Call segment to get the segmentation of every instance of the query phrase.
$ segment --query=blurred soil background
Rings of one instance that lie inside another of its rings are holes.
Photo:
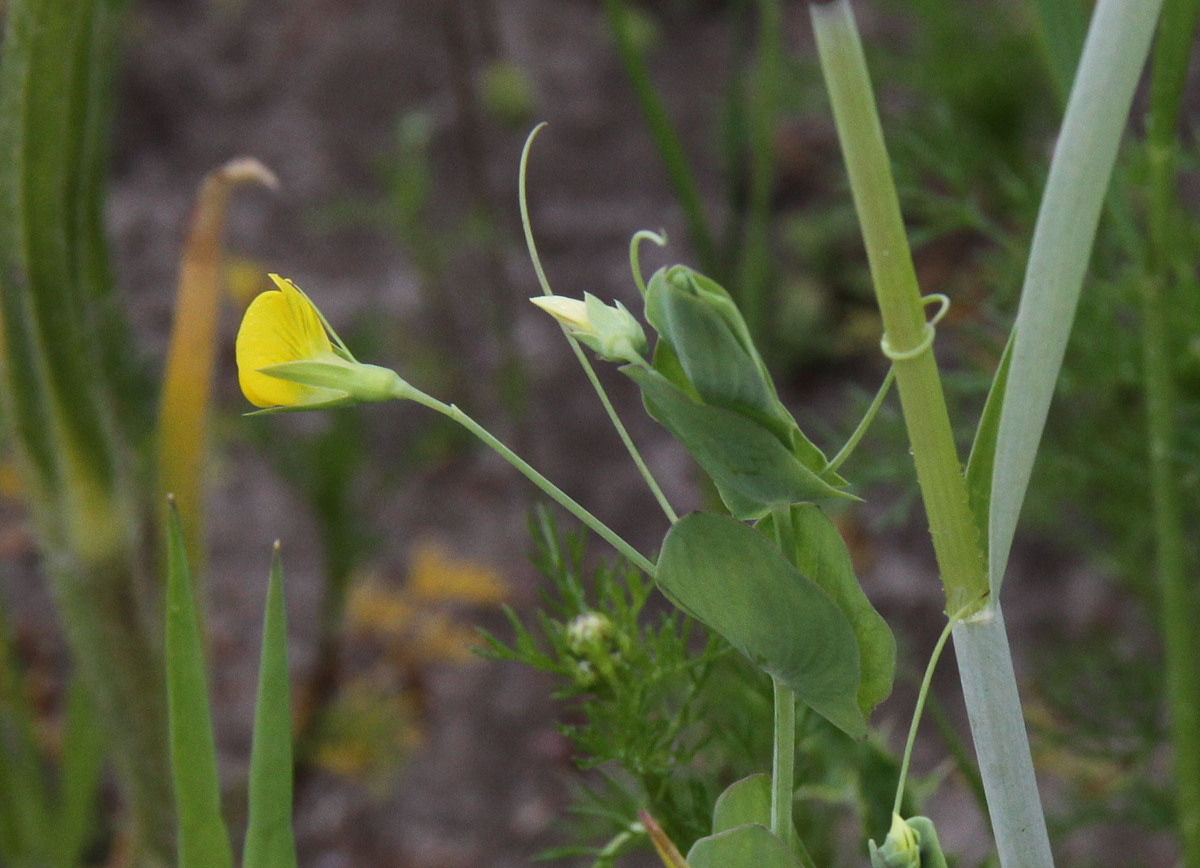
[[[549,122],[533,147],[528,184],[533,228],[551,285],[558,294],[618,299],[640,312],[628,265],[628,239],[637,229],[666,229],[671,247],[644,250],[644,271],[677,261],[695,264],[684,222],[595,0],[138,0],[131,6],[117,96],[108,215],[119,283],[148,365],[162,366],[189,212],[203,175],[238,155],[255,156],[280,177],[278,193],[246,188],[236,193],[227,224],[231,297],[225,306],[206,562],[218,741],[226,784],[237,790],[248,759],[260,621],[272,541],[283,543],[296,694],[317,686],[339,711],[296,791],[301,866],[517,867],[562,838],[561,817],[577,778],[548,678],[516,664],[475,660],[461,651],[477,622],[502,633],[501,598],[526,615],[536,606],[538,577],[527,562],[531,486],[497,458],[416,405],[377,405],[332,413],[245,419],[231,351],[241,307],[272,271],[291,278],[315,300],[361,359],[391,366],[432,394],[463,406],[642,551],[653,551],[668,526],[620,445],[555,324],[524,300],[540,292],[520,234],[516,180],[521,145],[534,122]],[[795,281],[781,273],[780,290],[793,294],[777,325],[781,387],[802,425],[828,451],[854,423],[855,393],[872,392],[886,371],[877,349],[878,327],[862,285]],[[867,501],[845,519],[868,594],[897,633],[901,662],[896,693],[874,716],[900,748],[917,679],[943,620],[941,594],[921,516],[904,514],[912,482],[894,479],[862,492]],[[696,171],[706,209],[716,225],[729,218],[719,137],[730,56],[739,49],[725,2],[661,2],[638,5],[654,78]],[[1018,548],[1005,594],[1018,667],[1028,677],[1059,639],[1082,636],[1100,624],[1133,655],[1156,654],[1146,615],[1124,590],[1046,535]],[[777,220],[848,202],[831,121],[809,62],[814,51],[804,3],[786,3],[786,48],[805,77],[774,134],[777,163],[773,197]],[[988,243],[969,231],[928,238],[918,251],[925,292],[951,293],[956,308],[938,343],[950,368],[968,370],[975,336],[990,329],[980,288]],[[23,647],[52,688],[65,658],[18,509],[8,506],[3,535]],[[633,383],[602,369],[615,402],[677,510],[699,509],[705,497],[682,450],[641,411]],[[949,772],[926,811],[936,818],[946,849],[973,865],[986,855],[988,833],[960,778]],[[1171,864],[1171,836],[1140,828],[1135,861],[1113,854],[1130,830],[1109,824],[1066,841],[1069,865]],[[913,51],[904,4],[861,2],[858,11],[872,55]],[[339,648],[317,648],[325,577],[334,570],[354,585]],[[886,125],[903,125],[914,94],[886,78],[881,83]],[[871,436],[847,474],[868,466],[879,449],[907,464],[900,441]],[[952,663],[946,660],[937,688],[964,738]],[[922,772],[943,761],[946,747],[932,734],[917,753]],[[819,345],[781,334],[807,311]],[[1050,812],[1060,809],[1058,772],[1045,764]],[[858,261],[861,252],[849,223],[840,257]],[[1049,79],[1017,99],[1053,102]],[[1014,4],[979,3],[979,15],[1009,16]],[[322,653],[337,663],[333,672],[317,673]],[[1048,154],[1049,125],[1032,149]]]

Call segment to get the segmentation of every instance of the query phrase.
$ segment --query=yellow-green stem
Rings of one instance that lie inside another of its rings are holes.
[[[926,320],[865,61],[852,11],[847,0],[811,5],[817,43],[883,320],[887,343],[892,351],[897,384],[946,599],[948,614],[987,600],[988,582],[978,530],[970,510],[965,482],[957,453],[935,359],[931,350],[907,356],[926,340]]]

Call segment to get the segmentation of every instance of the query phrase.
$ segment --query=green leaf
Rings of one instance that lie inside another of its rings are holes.
[[[232,868],[232,853],[220,806],[219,786],[201,636],[178,514],[172,502],[168,514],[168,569],[166,623],[167,682],[172,776],[174,780],[178,820],[178,856],[180,868]]]
[[[800,868],[800,863],[781,840],[762,825],[753,824],[739,827],[697,840],[688,853],[686,859],[691,868]]]
[[[987,553],[989,514],[997,437],[1012,355],[1015,333],[1015,329],[1010,335],[992,381],[975,435],[965,475],[971,510],[978,528],[986,559]]]
[[[771,817],[771,777],[766,774],[755,774],[734,782],[719,796],[714,807],[712,832],[716,834],[749,824],[769,826]]]
[[[291,711],[287,650],[287,632],[281,560],[277,543],[274,554],[267,595],[249,783],[249,812],[242,868],[296,868],[296,855],[292,821],[293,768]]]
[[[781,407],[753,348],[740,339],[731,317],[745,330],[739,314],[726,294],[722,304],[712,298],[712,293],[701,294],[682,288],[679,283],[694,284],[696,276],[682,266],[665,271],[661,270],[650,279],[646,301],[646,319],[674,350],[688,380],[705,403],[741,412],[774,431],[781,441],[786,441],[788,429],[795,424]]]
[[[849,622],[826,592],[802,574],[763,535],[732,517],[700,513],[681,518],[668,532],[657,565],[657,584],[673,602],[717,632],[763,669],[792,689],[800,700],[851,736],[859,739],[866,733],[866,722],[858,706],[859,666],[857,643]]]
[[[79,865],[89,834],[94,831],[98,791],[106,747],[103,730],[97,726],[93,701],[87,687],[79,677],[73,677],[68,688],[61,774],[60,801],[56,812],[54,841],[58,865],[67,868]]]
[[[802,501],[855,498],[835,488],[803,464],[768,430],[742,414],[719,407],[698,404],[656,370],[638,366],[625,366],[621,370],[637,382],[642,390],[644,402],[650,415],[667,428],[712,478],[726,505],[734,516],[744,519],[759,519],[774,507]]]
[[[793,563],[806,576],[810,578],[830,596],[850,623],[857,639],[861,681],[858,691],[859,706],[865,716],[890,694],[894,676],[896,651],[894,638],[889,627],[867,598],[855,574],[850,554],[840,533],[826,514],[814,504],[795,504],[791,509],[795,550]],[[767,516],[758,528],[769,538],[773,538],[773,516]]]

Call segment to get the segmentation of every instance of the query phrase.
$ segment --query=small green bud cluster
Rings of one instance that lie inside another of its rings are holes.
[[[623,643],[612,622],[607,616],[595,611],[587,611],[573,618],[566,626],[566,642],[568,650],[577,658],[576,681],[580,687],[591,687],[601,676],[611,679],[615,674],[615,666],[619,664],[623,651]]]

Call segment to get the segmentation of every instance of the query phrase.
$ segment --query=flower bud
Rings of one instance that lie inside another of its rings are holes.
[[[618,301],[612,306],[606,305],[590,293],[585,293],[585,301],[558,296],[544,296],[532,298],[533,303],[549,313],[565,327],[570,335],[594,351],[601,359],[619,363],[631,363],[642,359],[647,352],[647,341],[641,325],[631,313]]]

